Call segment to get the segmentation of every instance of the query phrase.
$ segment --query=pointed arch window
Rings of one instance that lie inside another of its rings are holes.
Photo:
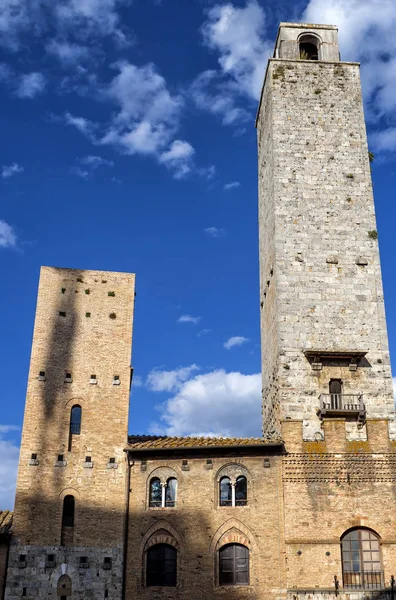
[[[73,541],[74,533],[75,509],[75,500],[74,496],[70,495],[66,495],[63,501],[62,521],[61,538],[61,546],[67,546],[72,545]]]
[[[249,550],[247,547],[240,544],[229,544],[219,549],[219,585],[249,585]]]
[[[353,589],[381,589],[383,586],[383,573],[381,555],[380,538],[376,533],[370,530],[361,528],[350,531],[341,538],[343,581],[344,588]]]
[[[176,586],[177,580],[177,551],[174,547],[167,544],[156,544],[148,549],[146,555],[147,562],[146,569],[146,586]]]

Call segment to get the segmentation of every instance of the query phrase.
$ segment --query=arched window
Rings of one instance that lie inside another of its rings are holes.
[[[146,568],[146,586],[176,586],[177,580],[177,550],[172,546],[165,544],[156,544],[148,549],[146,555],[147,559]]]
[[[68,450],[71,452],[73,443],[73,436],[80,435],[81,430],[81,426],[82,410],[80,405],[74,405],[71,409],[70,419],[69,434],[69,445]]]
[[[245,476],[240,476],[236,478],[235,491],[235,506],[247,506],[247,480]]]
[[[69,577],[66,573],[59,578],[57,585],[57,595],[60,600],[67,600],[72,597],[72,584],[70,576]]]
[[[247,547],[239,544],[230,544],[222,547],[219,551],[219,585],[249,585],[249,551]]]
[[[367,529],[354,529],[343,536],[341,540],[342,554],[343,580],[343,584],[345,588],[381,589],[383,585],[383,576],[380,545],[380,540],[377,534]]]
[[[61,545],[64,546],[72,545],[73,541],[74,531],[75,503],[74,496],[70,495],[66,495],[63,502],[62,522],[61,537]]]
[[[161,482],[159,478],[152,478],[150,482],[150,488],[149,507],[162,507],[162,487]]]
[[[305,60],[319,60],[319,40],[315,36],[311,35],[305,35],[300,37],[299,44],[300,59]]]
[[[82,411],[81,406],[77,405],[76,405],[71,408],[70,428],[70,434],[77,435],[79,435],[81,431],[81,421]]]
[[[173,507],[176,505],[177,487],[177,479],[175,478],[169,478],[166,485],[165,492],[165,506],[168,507]]]
[[[219,484],[220,490],[220,506],[232,506],[232,490],[231,481],[229,477],[222,477]]]

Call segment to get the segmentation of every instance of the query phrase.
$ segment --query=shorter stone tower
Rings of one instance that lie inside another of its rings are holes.
[[[126,465],[124,450],[127,442],[133,309],[134,305],[134,274],[75,270],[43,267],[41,273],[26,402],[17,486],[12,545],[9,562],[6,599],[13,600],[22,596],[48,598],[118,599],[122,596]]]
[[[274,58],[269,60],[257,119],[259,163],[260,274],[263,393],[263,430],[266,437],[279,437],[282,422],[295,420],[303,423],[303,435],[305,440],[321,440],[323,433],[322,418],[346,417],[346,439],[366,439],[365,417],[387,419],[394,437],[394,407],[373,196],[358,63],[340,62],[337,27],[328,25],[281,23],[275,47]]]

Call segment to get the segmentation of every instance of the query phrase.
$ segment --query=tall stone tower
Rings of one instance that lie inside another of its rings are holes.
[[[374,206],[358,63],[342,62],[339,54],[337,28],[333,26],[281,23],[276,42],[274,57],[269,60],[257,119],[259,162],[260,285],[263,391],[263,430],[266,437],[279,436],[282,422],[288,420],[303,421],[303,439],[319,440],[322,436],[321,420],[325,417],[346,417],[346,439],[366,439],[365,418],[384,418],[389,420],[390,434],[394,436],[394,409]]]
[[[41,272],[29,375],[16,495],[13,544],[10,555],[6,599],[11,600],[21,596],[47,598],[122,598],[122,583],[126,468],[124,448],[127,444],[132,330],[134,299],[134,274],[75,270],[43,267]]]

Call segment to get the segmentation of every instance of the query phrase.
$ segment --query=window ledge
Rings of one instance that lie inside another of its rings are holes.
[[[29,459],[28,464],[30,466],[38,466],[40,464],[38,459]]]
[[[118,464],[116,463],[107,463],[106,468],[109,469],[116,469],[118,468]]]
[[[171,507],[164,507],[160,506],[162,507],[148,507],[148,510],[157,511],[169,511],[176,510],[177,508],[177,506]],[[153,586],[148,586],[151,587]]]
[[[67,461],[55,461],[54,466],[57,467],[66,467],[67,465]]]
[[[84,468],[93,468],[93,462],[84,462],[83,465]]]

